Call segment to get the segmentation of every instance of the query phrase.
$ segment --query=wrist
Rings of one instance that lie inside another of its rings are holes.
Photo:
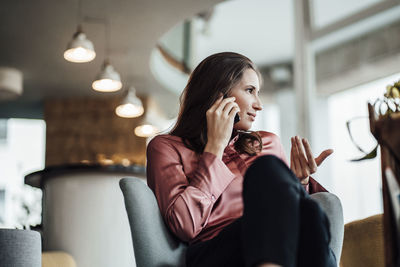
[[[224,149],[221,145],[217,145],[209,143],[207,143],[205,147],[204,152],[208,152],[213,154],[217,156],[218,158],[222,159],[222,157]]]
[[[304,184],[304,186],[309,184],[309,177],[307,177],[301,180],[300,181],[303,186]]]

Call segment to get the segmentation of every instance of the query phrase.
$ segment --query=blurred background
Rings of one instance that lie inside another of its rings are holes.
[[[190,73],[201,60],[213,53],[227,51],[242,53],[254,61],[262,72],[264,83],[260,93],[264,106],[252,129],[275,132],[280,138],[289,157],[291,135],[300,135],[309,138],[315,156],[327,148],[334,148],[334,154],[323,163],[315,178],[331,192],[339,196],[343,204],[345,223],[382,212],[380,158],[357,162],[349,161],[364,156],[352,143],[346,128],[346,121],[356,117],[350,127],[356,143],[368,152],[377,145],[369,130],[367,103],[383,96],[387,85],[400,79],[400,2],[393,0],[319,0],[299,1],[287,0],[171,1],[83,0],[51,1],[1,0],[0,8],[0,226],[22,228],[41,224],[42,189],[25,184],[24,177],[29,173],[56,166],[81,165],[145,166],[146,144],[154,134],[168,131],[175,121],[179,107],[179,98]],[[131,104],[117,114],[116,109],[120,104]]]

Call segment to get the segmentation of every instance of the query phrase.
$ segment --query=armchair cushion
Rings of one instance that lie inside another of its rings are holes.
[[[383,219],[382,213],[364,219],[351,222],[345,225],[345,229],[343,249],[340,267],[384,267],[384,254]]]
[[[64,252],[58,251],[47,251],[42,253],[42,267],[76,267],[76,264],[72,256]]]

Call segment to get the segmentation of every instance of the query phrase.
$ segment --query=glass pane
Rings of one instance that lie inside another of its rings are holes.
[[[5,220],[5,191],[4,189],[0,189],[0,224],[3,224]]]
[[[30,225],[34,226],[41,223],[41,200],[42,194],[40,189],[34,188],[24,184],[24,176],[30,173],[44,168],[45,150],[45,137],[46,129],[44,120],[14,119],[9,119],[6,126],[7,132],[5,142],[0,143],[0,189],[3,190],[3,198],[0,194],[0,227],[22,228]]]
[[[280,113],[279,106],[275,103],[274,103],[263,101],[263,110],[258,112],[255,120],[250,130],[255,131],[268,131],[280,136]]]
[[[7,120],[5,119],[0,119],[0,143],[5,143],[7,139]]]
[[[182,61],[183,59],[183,51],[184,25],[185,24],[182,23],[178,24],[164,35],[162,38],[160,38],[159,42],[164,49],[173,57],[178,61]]]
[[[375,4],[384,0],[362,0],[364,1],[356,0],[337,0],[333,1],[319,0],[311,0],[311,7],[313,8],[314,20],[314,24],[315,28],[320,28],[326,26],[344,18],[349,16],[369,7],[374,4]]]
[[[376,98],[381,98],[386,90],[386,86],[398,80],[400,73],[392,76],[366,84],[332,95],[329,99],[329,116],[332,147],[336,150],[332,159],[332,178],[333,182],[332,187],[334,192],[341,199],[343,206],[345,223],[383,212],[381,188],[381,178],[380,155],[376,158],[357,162],[352,162],[349,160],[361,158],[363,155],[352,142],[346,128],[346,122],[354,117],[360,118],[353,121],[351,128],[353,137],[358,146],[369,153],[376,144],[376,142],[370,133],[369,126],[367,104],[368,101],[373,102]]]

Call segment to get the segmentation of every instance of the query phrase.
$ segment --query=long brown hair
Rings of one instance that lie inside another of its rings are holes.
[[[241,54],[230,52],[224,52],[211,55],[203,60],[195,69],[192,73],[186,86],[180,98],[180,110],[177,122],[169,134],[181,137],[185,145],[199,154],[202,153],[207,143],[207,127],[206,112],[215,102],[220,97],[221,93],[224,95],[229,95],[231,90],[241,79],[245,70],[250,69],[254,70],[257,74],[261,83],[261,76],[257,68],[251,60]],[[261,150],[262,142],[260,135],[255,132],[246,132],[240,131],[238,139],[235,144],[235,148],[240,152],[244,152],[250,155],[254,155]],[[258,143],[257,147],[253,143]]]

